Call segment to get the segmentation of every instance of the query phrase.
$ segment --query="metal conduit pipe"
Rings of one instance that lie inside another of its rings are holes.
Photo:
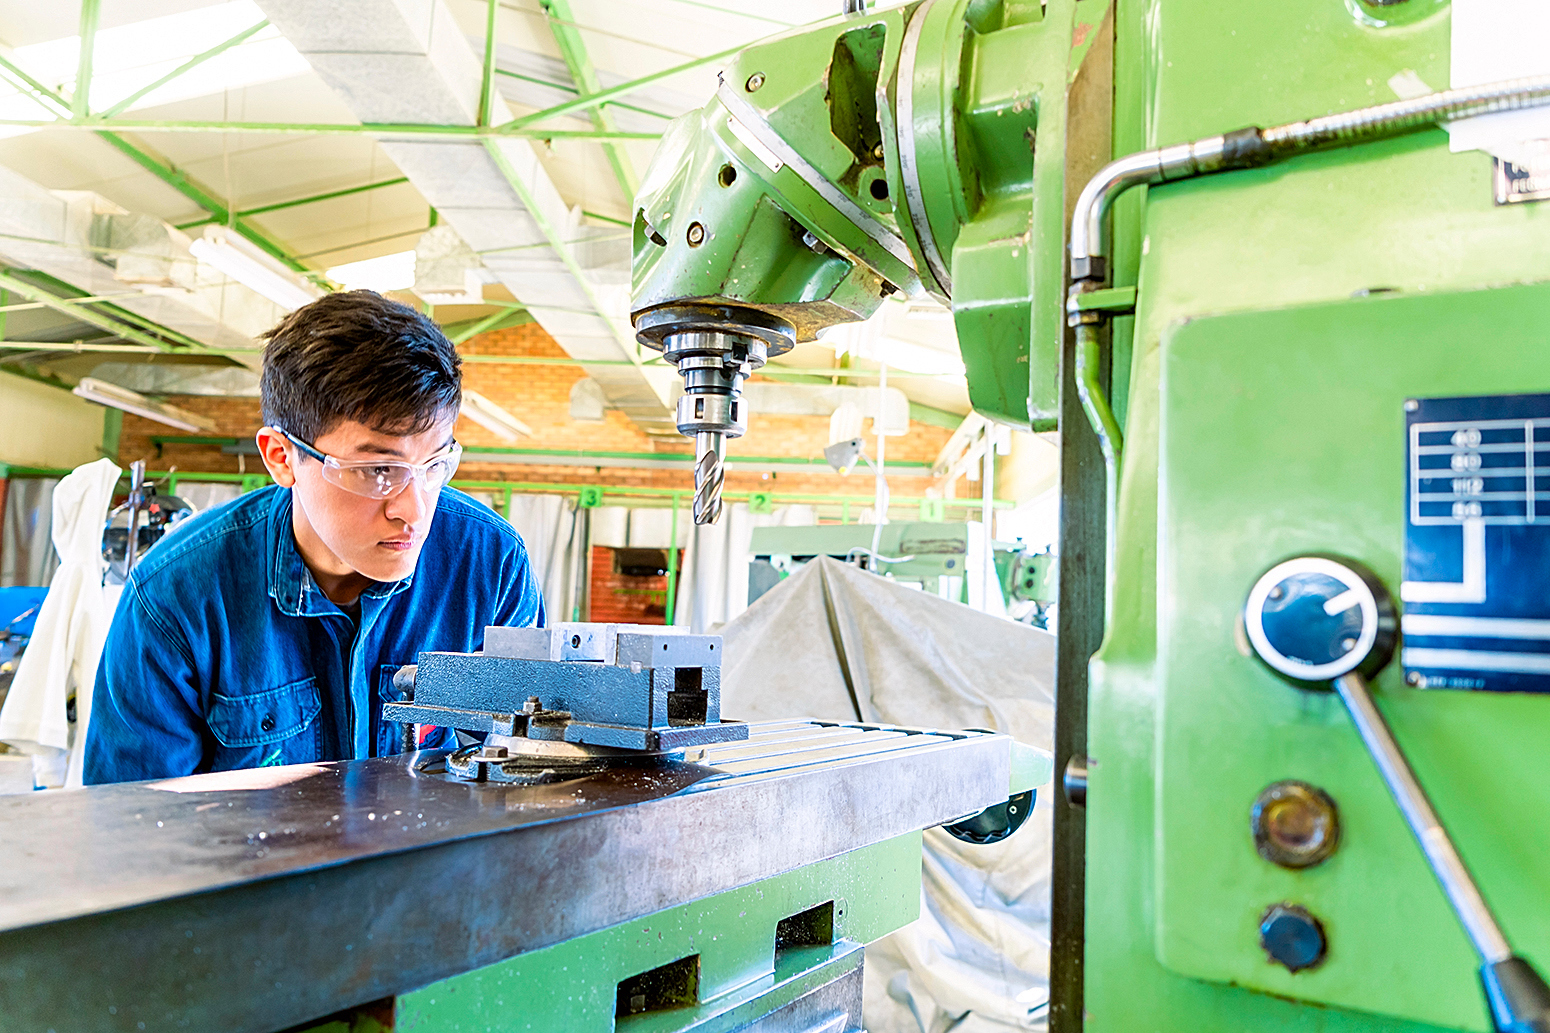
[[[1301,153],[1392,137],[1452,120],[1550,104],[1550,75],[1517,79],[1447,91],[1263,129],[1253,126],[1199,140],[1127,155],[1105,166],[1083,187],[1074,210],[1070,234],[1070,289],[1067,306],[1068,324],[1077,331],[1077,387],[1082,404],[1113,474],[1117,469],[1123,446],[1122,435],[1099,378],[1099,327],[1106,317],[1102,311],[1080,309],[1080,295],[1102,288],[1107,275],[1111,244],[1107,230],[1107,215],[1117,197],[1135,185],[1159,183],[1230,170],[1264,166]]]

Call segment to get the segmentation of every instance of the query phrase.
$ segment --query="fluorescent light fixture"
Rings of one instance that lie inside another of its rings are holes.
[[[332,267],[326,270],[326,277],[343,285],[346,290],[367,289],[382,293],[413,288],[415,281],[416,252],[411,250]]]
[[[464,388],[462,392],[461,414],[493,432],[505,440],[514,441],[523,436],[530,437],[534,434],[530,427],[503,408],[477,392]]]
[[[290,312],[322,296],[318,289],[296,277],[292,271],[239,235],[221,226],[207,226],[202,237],[193,240],[189,250],[199,260]]]
[[[88,401],[129,412],[182,430],[193,432],[210,432],[216,430],[216,423],[212,420],[165,403],[158,402],[144,395],[96,378],[85,377],[73,388],[72,393]]]

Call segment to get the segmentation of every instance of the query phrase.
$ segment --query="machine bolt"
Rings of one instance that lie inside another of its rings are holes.
[[[686,236],[688,244],[692,247],[696,247],[703,243],[705,236],[705,231],[703,225],[698,222],[693,222],[688,228]]]
[[[523,708],[523,713],[530,715],[535,713],[542,709],[540,698],[536,696],[529,696],[525,702]]]
[[[1272,961],[1284,966],[1293,973],[1316,966],[1323,960],[1327,951],[1327,943],[1322,925],[1316,917],[1298,904],[1274,904],[1264,912],[1260,926],[1260,944]]]
[[[1405,411],[1410,412],[1418,411],[1419,407],[1419,401],[1414,399],[1409,399],[1404,404]]]
[[[1417,672],[1412,671],[1407,674],[1405,680],[1407,684],[1413,687],[1418,687],[1422,685],[1423,681],[1423,677]]]
[[[502,760],[508,757],[508,749],[503,746],[499,746],[485,745],[477,755],[471,758],[476,761],[489,761]]]
[[[751,93],[760,89],[765,84],[765,75],[761,72],[756,72],[749,77],[745,85],[746,91]]]
[[[1332,798],[1320,788],[1299,780],[1282,780],[1267,786],[1256,798],[1251,809],[1251,829],[1256,850],[1265,860],[1289,869],[1302,869],[1321,863],[1335,851],[1339,842],[1338,810]]]
[[[880,162],[884,160],[885,152],[882,144],[879,143],[873,147],[872,155],[875,160]]]

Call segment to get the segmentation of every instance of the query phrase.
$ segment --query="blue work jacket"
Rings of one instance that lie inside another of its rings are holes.
[[[360,598],[359,627],[318,588],[295,546],[290,489],[272,486],[197,516],[164,539],[137,564],[113,618],[95,685],[84,766],[87,784],[170,777],[208,771],[369,757],[399,752],[403,726],[381,720],[383,702],[399,699],[391,678],[402,665],[415,663],[421,651],[479,651],[487,625],[542,625],[543,602],[519,534],[494,512],[456,489],[444,488],[414,573],[398,582],[373,584]]]

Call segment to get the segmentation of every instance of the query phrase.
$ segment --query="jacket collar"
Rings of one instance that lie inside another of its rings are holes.
[[[305,616],[316,617],[339,614],[339,608],[324,595],[300,556],[294,537],[291,489],[277,487],[266,523],[266,543],[268,591],[280,612],[289,616]],[[381,600],[410,587],[413,581],[412,574],[393,582],[376,582],[363,592],[363,598]]]

